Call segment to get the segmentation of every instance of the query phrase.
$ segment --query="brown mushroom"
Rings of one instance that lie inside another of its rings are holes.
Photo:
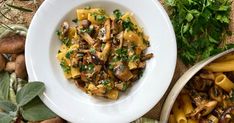
[[[5,57],[4,56],[0,54],[0,71],[4,70],[4,69],[6,65],[6,61],[7,61]]]
[[[18,55],[16,59],[15,66],[15,70],[16,76],[22,79],[25,79],[27,76],[27,74],[25,62],[25,57],[22,53],[21,55]]]
[[[86,20],[82,20],[81,23],[81,24],[84,28],[88,28],[91,24],[91,22],[90,21],[85,19]]]
[[[62,119],[58,117],[50,119],[40,122],[41,123],[64,123],[66,122]]]
[[[70,26],[68,22],[66,21],[65,20],[61,26],[61,31],[63,32],[61,32],[63,36],[66,36],[68,34]]]
[[[221,89],[218,88],[220,87],[214,86],[211,88],[210,88],[209,92],[209,96],[213,99],[219,102],[223,101],[222,100],[223,93]]]
[[[9,62],[6,64],[5,71],[6,71],[10,73],[14,72],[15,70],[15,62]]]
[[[24,51],[25,43],[25,37],[19,35],[15,35],[13,36],[9,36],[1,39],[0,44],[0,53],[7,54],[13,54],[22,53]]]
[[[114,75],[118,78],[123,81],[127,81],[131,79],[133,76],[133,75],[127,66],[122,63],[119,63],[114,69]]]
[[[145,61],[151,59],[153,57],[153,53],[150,53],[145,55],[140,59],[143,61]]]
[[[229,119],[231,118],[232,119],[234,118],[231,116],[234,116],[229,114],[233,114],[234,110],[234,106],[231,107],[227,108],[223,113],[220,118],[219,123],[228,123],[227,119],[228,121],[227,116],[230,115],[231,117]]]
[[[216,106],[218,103],[217,101],[210,101],[206,103],[198,106],[193,112],[188,115],[191,117],[198,116],[198,117],[202,116],[206,116],[207,115],[211,112],[212,112],[212,111]]]

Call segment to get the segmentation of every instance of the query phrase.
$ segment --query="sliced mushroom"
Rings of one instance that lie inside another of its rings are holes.
[[[191,117],[198,116],[196,117],[204,116],[208,115],[211,111],[212,113],[212,111],[216,106],[218,103],[217,101],[210,101],[206,103],[198,106],[193,112],[188,115],[190,117]]]
[[[228,123],[228,121],[226,120],[230,119],[228,120],[233,119],[234,119],[233,114],[234,114],[234,106],[227,108],[223,113],[220,118],[219,123]],[[232,116],[228,118],[227,116],[229,116],[227,115]],[[231,113],[232,115],[230,115]]]
[[[83,39],[90,45],[91,45],[92,47],[95,42],[92,38],[88,33],[82,33],[80,34]]]
[[[127,81],[131,79],[133,76],[133,75],[127,66],[122,63],[119,63],[114,69],[114,73],[116,77],[123,81]]]
[[[122,48],[123,44],[123,36],[124,32],[123,31],[121,32],[117,35],[117,39],[119,40],[119,47],[117,48]]]
[[[145,55],[140,59],[143,61],[145,61],[151,59],[153,57],[153,53],[150,53]]]
[[[70,26],[68,22],[66,21],[65,20],[61,26],[61,32],[63,36],[66,36],[68,34]]]
[[[6,58],[2,55],[0,53],[0,71],[4,70],[4,69],[6,66]]]
[[[213,99],[219,102],[223,101],[222,100],[223,93],[221,89],[219,87],[215,86],[211,87],[213,88],[210,88],[209,92],[209,96]]]
[[[90,21],[85,19],[86,20],[82,20],[81,23],[81,25],[85,28],[90,28],[88,27],[92,24],[91,23]]]

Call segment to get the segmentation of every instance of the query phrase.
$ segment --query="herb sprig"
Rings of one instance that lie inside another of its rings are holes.
[[[223,42],[225,36],[229,35],[228,25],[229,27],[230,18],[229,18],[231,7],[231,0],[166,0],[165,2],[169,9],[170,17],[172,21],[176,35],[178,47],[178,52],[180,57],[185,64],[193,64],[196,62],[218,53],[227,49],[233,47],[233,45],[226,45],[223,47],[219,47]]]
[[[49,109],[45,106],[38,96],[38,95],[42,94],[45,88],[44,84],[41,82],[34,82],[24,85],[24,87],[17,91],[16,96],[14,90],[10,85],[12,83],[10,82],[12,78],[10,77],[9,73],[5,72],[1,72],[0,75],[0,85],[1,83],[0,90],[0,109],[2,109],[2,111],[0,111],[0,123],[9,123],[17,121],[25,121],[23,120],[32,121],[40,121],[55,117],[56,117],[56,114],[55,114]],[[12,97],[14,97],[13,101]],[[16,80],[16,78],[13,79]]]

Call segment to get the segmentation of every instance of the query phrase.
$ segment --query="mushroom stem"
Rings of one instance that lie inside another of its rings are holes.
[[[219,123],[226,123],[226,116],[234,111],[234,106],[233,106],[231,107],[230,107],[224,111],[220,118]]]

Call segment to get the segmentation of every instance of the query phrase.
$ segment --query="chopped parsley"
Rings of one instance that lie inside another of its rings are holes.
[[[65,57],[68,59],[70,59],[71,54],[73,53],[73,50],[69,50],[66,54]]]
[[[78,19],[76,18],[72,20],[73,23],[77,23],[78,21]]]
[[[91,63],[87,65],[82,64],[80,67],[80,71],[83,72],[81,71],[86,71],[93,72],[95,65]]]
[[[108,79],[104,80],[101,80],[101,84],[105,85],[104,86],[108,85],[111,81]]]
[[[129,61],[139,61],[140,60],[140,56],[138,55],[133,55],[129,57]]]
[[[62,35],[61,34],[61,33],[58,29],[56,32],[57,37],[58,36]]]
[[[61,68],[62,68],[65,73],[69,73],[71,70],[71,69],[66,62],[65,59],[62,59],[60,63]]]
[[[68,47],[72,46],[71,45],[71,40],[68,38],[66,37],[61,40],[63,44],[64,44]]]
[[[88,28],[80,29],[80,33],[86,33],[91,34],[94,30],[95,29],[91,26]]]
[[[97,21],[102,22],[106,20],[106,17],[103,15],[97,15],[96,18]]]
[[[123,48],[120,48],[115,51],[116,55],[116,57],[112,60],[117,61],[128,61],[127,49]]]
[[[234,101],[234,89],[232,89],[230,93],[230,99],[233,103]]]
[[[122,91],[126,91],[128,87],[127,83],[123,83],[123,86]]]
[[[122,24],[124,29],[128,31],[130,31],[128,30],[132,31],[136,29],[134,24],[132,23],[130,18],[128,16],[127,20],[123,21],[123,23]]]
[[[96,50],[94,48],[90,48],[90,50],[89,50],[91,54],[95,54]]]
[[[91,8],[91,6],[87,6],[83,9],[88,10],[92,9]]]
[[[100,22],[104,22],[106,20],[106,16],[102,14],[99,14],[95,12],[91,13],[91,17],[92,15],[96,21]]]
[[[118,20],[121,19],[122,15],[122,12],[121,14],[120,10],[117,9],[113,11],[113,13]]]

